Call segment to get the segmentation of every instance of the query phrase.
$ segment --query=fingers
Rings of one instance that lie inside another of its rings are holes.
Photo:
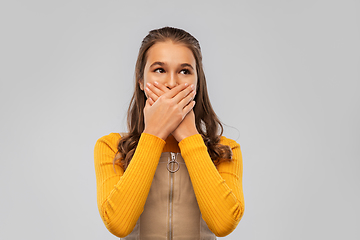
[[[157,101],[160,96],[163,96],[168,99],[171,99],[183,109],[186,106],[192,101],[196,94],[193,83],[190,85],[186,83],[181,84],[177,86],[170,90],[164,85],[160,83],[154,82],[153,84],[149,83],[146,84],[145,92],[146,92],[149,102],[151,106]]]
[[[186,104],[188,103],[190,99],[192,99],[195,94],[194,85],[192,84],[181,91],[175,96],[173,97],[174,101],[176,101],[178,103],[182,101],[183,99],[187,99]],[[191,96],[189,97],[191,98],[186,98],[190,96],[189,95],[193,95]]]
[[[184,107],[188,105],[194,98],[196,94],[195,90],[192,90],[188,95],[181,99],[179,103],[178,103],[180,107],[182,107],[184,110]],[[180,95],[179,93],[178,95]]]
[[[167,92],[171,90],[169,89],[162,84],[155,82],[153,83],[155,84],[148,83],[146,84],[145,93],[146,93],[148,97],[150,97],[155,101],[162,95]]]
[[[170,89],[169,89],[164,85],[155,81],[154,84],[154,85],[165,93],[166,92],[170,91]]]
[[[148,99],[150,99],[154,102],[157,100],[160,95],[159,96],[153,92],[150,88],[151,87],[146,87],[145,90],[146,96],[147,94]]]
[[[184,106],[186,107],[184,108],[183,109],[184,116],[185,116],[192,110],[195,105],[195,101],[191,101],[188,105]]]
[[[165,97],[171,98],[175,98],[179,93],[185,89],[189,89],[187,94],[184,95],[183,93],[182,98],[186,96],[190,91],[191,88],[188,83],[183,83],[179,85],[178,85],[165,93],[164,96]],[[179,96],[177,99],[177,101],[178,103],[181,99]]]
[[[150,97],[146,100],[149,101],[149,105],[151,106],[155,103],[154,99],[153,101]]]
[[[156,101],[158,97],[159,97],[165,93],[165,92],[156,86],[150,83],[147,83],[146,86],[145,90],[148,95],[153,98],[154,101]]]
[[[156,82],[152,83],[147,83],[146,86],[145,91],[149,98],[150,96],[155,102],[160,96],[164,95],[164,97],[170,98],[174,98],[177,103],[179,102],[185,97],[194,89],[194,85],[193,84],[189,85],[188,83],[185,83],[178,85],[170,90],[164,85],[160,83]]]

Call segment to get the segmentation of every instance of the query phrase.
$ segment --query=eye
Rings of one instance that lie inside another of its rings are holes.
[[[179,72],[185,74],[190,74],[190,71],[187,69],[183,69]]]
[[[154,70],[154,72],[161,73],[165,72],[164,71],[164,69],[162,68],[158,68]]]

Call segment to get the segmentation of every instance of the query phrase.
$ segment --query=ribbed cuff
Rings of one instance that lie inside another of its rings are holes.
[[[200,150],[204,150],[207,151],[207,148],[205,144],[201,135],[200,134],[196,134],[185,138],[181,141],[180,140],[179,146],[182,155],[185,156],[189,154],[194,153]]]
[[[141,140],[148,142],[152,142],[154,145],[156,147],[163,146],[161,147],[165,146],[166,142],[163,139],[151,134],[147,133],[142,133],[140,137],[139,142],[139,144]]]
[[[155,155],[160,155],[166,143],[164,140],[154,135],[146,133],[142,133],[139,140],[137,150],[140,149],[141,149],[141,154],[141,155],[145,154],[148,155],[149,153],[150,152]],[[139,155],[140,153],[140,152],[136,151]]]

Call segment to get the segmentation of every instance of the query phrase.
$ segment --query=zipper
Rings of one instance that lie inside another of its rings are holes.
[[[170,173],[170,183],[169,202],[169,224],[168,239],[172,240],[171,239],[173,238],[172,233],[172,227],[173,221],[172,223],[173,213],[173,198],[174,180],[174,173],[178,170],[180,166],[178,162],[176,160],[176,154],[172,152],[170,152],[170,156],[171,156],[170,160],[167,165],[167,168]],[[174,169],[174,165],[177,164],[175,171]]]

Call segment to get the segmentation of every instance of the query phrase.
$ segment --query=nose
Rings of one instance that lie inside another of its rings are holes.
[[[165,86],[170,89],[171,89],[178,85],[178,82],[175,74],[171,74],[169,79],[168,80],[167,82],[166,80]]]

